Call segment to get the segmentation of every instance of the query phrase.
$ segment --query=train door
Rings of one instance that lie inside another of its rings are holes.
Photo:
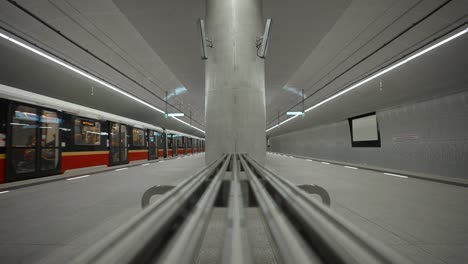
[[[124,164],[128,163],[128,135],[127,126],[122,124],[110,122],[110,132],[111,130],[110,137],[111,137],[110,144],[110,165],[117,165]]]
[[[187,153],[189,154],[193,153],[192,145],[193,141],[192,143],[192,138],[187,138]]]
[[[60,137],[59,127],[61,123],[60,113],[54,110],[47,109],[14,102],[10,102],[9,106],[7,136],[7,181],[13,181],[22,180],[57,174],[61,173],[61,160]]]
[[[155,131],[149,130],[148,135],[148,158],[149,160],[153,160],[158,158],[158,151],[157,136],[157,132]]]
[[[178,155],[185,155],[185,137],[183,136],[179,136],[177,140],[178,144]]]
[[[164,138],[165,134],[162,132],[155,132],[155,133],[157,136],[157,140],[158,154],[158,158],[164,158],[165,156],[165,142]]]

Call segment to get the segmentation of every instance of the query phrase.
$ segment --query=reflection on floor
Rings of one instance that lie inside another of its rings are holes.
[[[131,167],[125,170],[104,172],[72,180],[65,180],[17,189],[0,195],[0,263],[4,264],[15,263],[65,263],[93,243],[107,234],[142,210],[142,195],[148,189],[156,185],[174,185],[188,177],[204,166],[204,155],[194,155],[194,156],[154,163],[148,165]],[[158,199],[156,194],[151,199]]]
[[[377,172],[283,156],[268,154],[266,163],[267,167],[296,184],[315,184],[325,188],[331,198],[331,208],[343,217],[371,235],[387,244],[416,263],[468,263],[468,188],[461,187],[415,179],[398,177]]]
[[[204,155],[190,157],[142,166],[131,167],[126,170],[105,172],[74,180],[53,182],[14,190],[0,195],[0,263],[37,263],[46,258],[48,263],[65,263],[84,249],[129,219],[137,212],[141,211],[143,193],[155,185],[175,185],[204,165]],[[417,263],[468,263],[468,193],[467,188],[409,178],[403,178],[372,171],[268,154],[266,166],[298,185],[315,184],[324,188],[331,198],[331,208],[346,219]],[[256,221],[248,223],[251,234],[257,234],[262,230]],[[215,220],[224,218],[223,208],[218,208],[218,212],[213,214]],[[217,239],[204,242],[213,248],[220,247]],[[260,248],[254,252],[265,252],[261,240],[253,244]],[[206,260],[212,259],[211,253],[217,251],[213,250],[201,255]],[[219,228],[211,231],[222,230],[222,221],[213,221]],[[258,212],[252,211],[250,207],[247,214],[256,216]],[[150,199],[157,199],[158,195],[151,194]],[[262,236],[254,235],[251,242]]]

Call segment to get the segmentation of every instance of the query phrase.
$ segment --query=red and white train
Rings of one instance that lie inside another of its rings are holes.
[[[58,174],[73,169],[103,165],[109,166],[125,164],[137,160],[150,160],[200,152],[204,152],[204,139],[119,116],[6,86],[0,84],[0,120],[2,125],[0,129],[0,184],[10,182]]]

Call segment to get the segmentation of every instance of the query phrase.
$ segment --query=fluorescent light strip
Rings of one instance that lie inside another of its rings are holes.
[[[136,97],[116,87],[93,76],[85,72],[62,61],[58,59],[39,50],[25,44],[2,33],[0,33],[0,37],[1,37],[9,41],[30,51],[62,66],[89,79],[94,81],[110,89],[130,98],[146,106],[163,114],[166,113],[162,110]],[[183,123],[204,133],[204,131],[196,127],[191,125],[186,122],[176,118],[177,117],[172,117]]]
[[[117,169],[114,171],[119,171],[126,170],[129,168],[119,168],[121,169]]]
[[[170,117],[180,117],[184,116],[184,113],[168,113],[167,115]]]
[[[304,115],[304,112],[287,112],[286,115],[290,116],[299,115]]]
[[[357,169],[359,168],[348,166],[344,166],[346,168],[353,169]]]
[[[294,116],[293,116],[289,118],[274,126],[266,130],[266,132],[267,132],[277,127],[282,125],[299,116],[300,115],[296,115]]]
[[[68,180],[74,180],[88,177],[91,175],[84,175],[82,176],[71,178],[65,179]]]
[[[401,175],[390,173],[383,173],[383,174],[396,177],[404,178],[408,178],[409,177]]]
[[[326,162],[321,162],[321,163],[326,165],[330,165],[330,163]]]
[[[205,131],[188,123],[176,117],[172,116],[173,119],[175,119],[180,122],[199,131],[203,133],[205,133]]]
[[[5,190],[7,191],[0,191],[0,194],[2,194],[10,192],[11,191]]]
[[[463,35],[468,32],[468,28],[467,28],[457,33],[422,50],[395,64],[390,66],[375,74],[357,83],[334,95],[310,107],[304,111],[305,113],[314,109],[336,98],[376,78],[412,60],[442,45]],[[267,132],[279,126],[276,125],[266,130]],[[292,118],[297,117],[296,115]]]

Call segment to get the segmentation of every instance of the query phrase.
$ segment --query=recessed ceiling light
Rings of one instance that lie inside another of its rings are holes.
[[[287,112],[286,115],[291,116],[299,115],[303,116],[304,114],[304,112]]]

